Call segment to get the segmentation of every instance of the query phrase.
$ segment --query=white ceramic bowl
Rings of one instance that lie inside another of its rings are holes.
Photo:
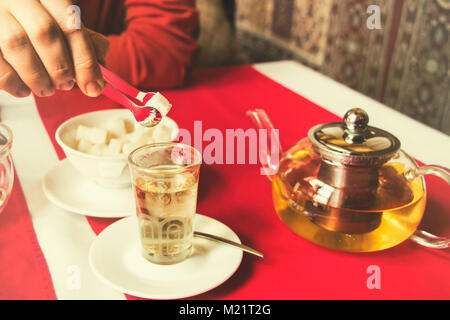
[[[61,146],[67,158],[78,171],[101,186],[108,188],[122,188],[130,186],[131,180],[128,168],[127,162],[128,154],[122,154],[115,156],[101,156],[84,153],[76,150],[76,130],[79,125],[107,129],[108,122],[112,119],[129,119],[134,121],[132,113],[126,109],[110,109],[87,113],[70,118],[59,126],[55,134],[57,143]],[[164,117],[160,122],[171,129],[171,142],[177,137],[179,128],[175,121],[168,117]],[[154,141],[157,142],[169,142],[167,141]]]

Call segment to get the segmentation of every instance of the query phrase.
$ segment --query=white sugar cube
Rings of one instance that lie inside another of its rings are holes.
[[[89,153],[89,151],[93,146],[93,144],[89,141],[85,139],[81,139],[78,144],[77,149],[78,151],[86,153]]]
[[[160,123],[154,129],[152,137],[155,142],[168,142],[172,140],[172,132],[171,128],[161,123]]]
[[[155,129],[155,127],[143,127],[143,133],[148,137],[152,137]]]
[[[144,145],[145,144],[150,144],[154,142],[153,135],[152,133],[148,132],[149,133],[144,133],[141,138],[140,142]]]
[[[77,128],[76,135],[76,140],[78,141],[85,140],[89,141],[90,140],[91,128],[87,127],[83,125],[79,125]]]
[[[145,130],[141,130],[141,131],[135,133],[133,137],[132,138],[132,142],[139,144],[148,144],[153,142],[153,136],[152,131]]]
[[[109,133],[113,135],[116,138],[118,138],[125,135],[127,132],[124,120],[122,119],[113,119],[109,121],[107,128]]]
[[[88,152],[89,154],[94,155],[103,155],[105,149],[105,145],[103,144],[95,144]]]
[[[150,132],[154,130],[154,127],[148,127],[142,126],[139,122],[135,122],[134,125],[133,130],[131,131],[136,132],[145,133]]]
[[[91,128],[89,140],[90,141],[95,144],[105,144],[106,142],[108,132],[106,130],[99,128]]]
[[[140,147],[140,145],[133,143],[125,143],[124,145],[123,143],[122,152],[124,154],[129,155],[131,152],[139,147]]]
[[[163,117],[167,115],[172,106],[166,98],[158,92],[153,95],[153,97],[145,104],[149,106],[156,108],[160,112]]]
[[[111,139],[108,145],[105,149],[103,153],[105,155],[111,156],[118,155],[121,153],[123,142],[119,139]]]
[[[105,143],[107,139],[108,132],[106,130],[99,128],[93,128],[87,127],[83,125],[80,125],[77,127],[76,138],[77,141],[86,140],[92,143],[93,144]]]
[[[141,135],[139,142],[142,144],[148,144],[153,143],[153,132],[152,132],[145,130]]]
[[[142,137],[142,132],[140,131],[135,131],[126,135],[125,140],[126,138],[126,141],[131,143],[138,144],[140,141]]]

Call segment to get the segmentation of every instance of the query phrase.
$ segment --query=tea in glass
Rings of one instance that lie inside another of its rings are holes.
[[[174,143],[162,143],[145,146],[135,150],[130,155],[129,160],[135,192],[136,205],[143,256],[149,261],[159,264],[172,264],[182,261],[190,255],[192,247],[193,231],[193,222],[196,210],[199,171],[201,159],[200,152],[186,145]]]

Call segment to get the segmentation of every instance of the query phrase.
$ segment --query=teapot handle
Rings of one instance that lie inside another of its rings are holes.
[[[272,182],[272,176],[278,172],[278,167],[282,151],[279,138],[279,133],[277,129],[275,129],[271,121],[263,109],[254,109],[246,112],[246,115],[250,117],[255,125],[260,131],[260,135],[259,156],[262,167],[261,170],[261,174],[266,176]],[[266,139],[262,138],[263,135]],[[265,144],[262,140],[265,140]]]
[[[442,237],[436,236],[432,234],[422,230],[416,230],[410,238],[413,241],[423,246],[431,248],[439,249],[450,248],[450,237]],[[448,170],[438,166],[432,165],[427,165],[414,169],[416,170],[411,170],[406,173],[406,178],[410,180],[414,179],[414,178],[430,174],[438,177],[450,184],[450,174]]]

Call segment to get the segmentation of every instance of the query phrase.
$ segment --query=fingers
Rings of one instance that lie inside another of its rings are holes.
[[[31,92],[29,88],[25,85],[16,72],[9,64],[5,61],[0,52],[0,89],[3,90],[16,97],[24,97],[28,96]]]
[[[109,50],[109,40],[103,35],[87,28],[85,28],[86,31],[89,37],[90,38],[95,50],[97,58],[100,64],[106,66],[106,56]]]
[[[47,73],[53,84],[57,89],[70,90],[74,86],[75,74],[73,68],[71,59],[65,41],[64,35],[56,22],[43,6],[37,1],[27,1],[26,11],[22,6],[10,6],[10,12],[19,23],[25,31],[36,53],[39,57]]]
[[[2,31],[0,34],[0,47],[3,57],[27,86],[38,96],[48,96],[53,94],[54,90],[54,86],[41,61],[34,49],[25,31],[15,18],[9,13],[4,11],[0,11],[0,27]]]
[[[75,24],[67,23],[74,20],[73,14],[80,13],[73,9],[73,1],[67,0],[23,0],[23,2],[8,1],[7,11],[0,11],[0,50],[3,54],[3,59],[0,60],[0,85],[6,90],[16,95],[26,94],[28,87],[38,96],[47,96],[53,94],[55,89],[70,90],[76,81],[79,87],[87,96],[99,96],[104,88],[104,81],[99,68],[98,61],[104,62],[109,45],[108,40],[104,37],[94,32],[89,32],[82,26],[81,21]],[[22,7],[25,1],[27,10]]]
[[[66,37],[73,63],[76,81],[81,90],[87,95],[94,97],[100,95],[104,86],[104,81],[100,71],[96,53],[89,37],[81,23],[79,29],[72,26],[75,25],[67,22],[74,20],[73,15],[77,13],[68,9],[72,6],[72,1],[66,0],[40,0],[41,3],[53,17],[57,17],[56,21]]]

